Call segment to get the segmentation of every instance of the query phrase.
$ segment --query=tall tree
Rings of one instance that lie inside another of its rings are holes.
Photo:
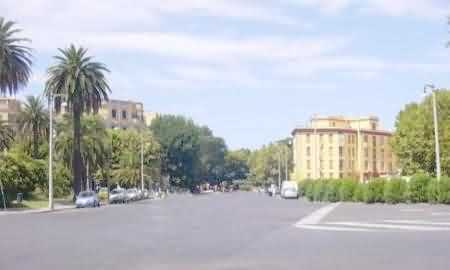
[[[17,37],[17,35],[22,30],[15,28],[15,22],[4,20],[6,19],[0,16],[0,94],[3,95],[9,94],[11,95],[16,93],[21,88],[27,84],[31,74],[31,48],[21,45],[25,42],[29,42],[29,39]]]
[[[403,110],[399,112],[395,125],[396,130],[390,141],[392,147],[398,159],[404,175],[408,175],[416,173],[428,173],[434,176],[436,167],[435,160],[435,146],[431,96],[427,96],[422,102],[407,104]],[[438,113],[440,152],[441,150],[441,162],[442,172],[445,176],[450,174],[450,155],[446,154],[450,152],[450,90],[438,90],[436,94]]]
[[[87,174],[92,175],[97,171],[105,168],[111,151],[109,147],[111,143],[103,122],[98,116],[88,115],[84,115],[81,119],[81,131],[82,135],[81,140],[81,153],[83,165],[89,164],[89,171],[82,171]],[[55,144],[56,155],[59,160],[63,161],[66,166],[71,168],[73,159],[73,122],[70,115],[66,114],[57,122],[56,129],[58,135]],[[83,181],[80,185],[84,188],[86,183]]]
[[[48,113],[40,97],[28,96],[24,105],[21,109],[18,119],[19,127],[25,137],[31,137],[32,151],[32,157],[35,159],[39,157],[39,146],[40,140],[46,133],[48,129]]]
[[[225,161],[225,154],[227,150],[225,142],[222,138],[216,137],[214,136],[212,131],[207,127],[200,127],[199,130],[199,162],[198,175],[201,180],[214,184],[221,181],[223,177]]]
[[[13,140],[13,134],[12,130],[4,121],[0,120],[0,152],[1,152],[5,149],[9,148],[9,147]]]
[[[96,113],[100,107],[103,100],[107,100],[108,96],[111,91],[106,79],[105,74],[109,71],[104,64],[92,61],[92,57],[87,55],[87,49],[81,47],[77,48],[72,44],[68,49],[59,49],[60,55],[54,57],[58,63],[48,68],[48,79],[46,83],[46,95],[55,95],[55,107],[57,111],[60,111],[63,98],[67,103],[73,119],[73,141],[72,164],[73,184],[74,194],[76,195],[80,192],[83,173],[83,166],[81,152],[81,139],[82,133],[80,120],[83,112],[92,112]]]
[[[199,181],[197,169],[199,165],[199,130],[191,119],[189,120],[181,116],[167,115],[162,115],[152,121],[151,130],[161,147],[161,173],[166,176],[170,176],[170,184],[177,186],[189,188],[194,186]]]

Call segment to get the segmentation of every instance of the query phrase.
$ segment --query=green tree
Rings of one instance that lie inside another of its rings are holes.
[[[249,159],[251,152],[247,149],[238,149],[240,150],[228,151],[226,152],[224,160],[224,170],[223,179],[227,181],[236,180],[244,180],[248,177],[250,170],[248,164]]]
[[[7,125],[4,121],[0,120],[0,153],[4,151],[3,150],[7,149],[13,141],[14,140],[13,133],[12,129]]]
[[[30,138],[31,143],[32,147],[32,158],[39,158],[39,148],[40,140],[46,135],[48,128],[49,121],[48,117],[48,113],[40,97],[28,96],[26,99],[26,101],[20,111],[18,119],[19,127],[22,133],[25,138]]]
[[[81,118],[83,112],[90,113],[92,110],[95,114],[101,105],[102,101],[108,99],[108,95],[111,91],[109,86],[106,80],[105,73],[109,71],[104,64],[92,61],[92,57],[87,56],[87,49],[81,47],[77,49],[73,44],[65,50],[59,49],[61,55],[55,56],[57,63],[48,69],[48,74],[49,78],[46,83],[46,89],[45,91],[47,95],[56,95],[55,102],[55,109],[60,112],[62,101],[62,95],[67,103],[71,113],[73,122],[73,136],[72,161],[73,189],[75,196],[80,192],[83,174],[83,167],[81,151],[81,139],[82,135]]]
[[[23,45],[24,42],[29,42],[29,39],[23,38],[15,36],[22,30],[15,28],[15,22],[4,20],[6,19],[0,16],[0,94],[4,95],[9,94],[11,95],[16,93],[19,89],[23,87],[28,83],[31,72],[31,49]]]
[[[431,96],[427,96],[421,103],[413,103],[409,104],[398,114],[395,126],[396,130],[391,140],[391,144],[395,153],[399,160],[403,175],[409,175],[419,173],[427,173],[433,175],[435,174],[435,150],[434,131],[432,111],[432,103]],[[450,91],[446,90],[440,90],[436,92],[438,112],[439,132],[439,137],[441,154],[441,164],[443,175],[449,175],[450,171],[450,156],[444,154],[450,152]]]
[[[198,183],[198,174],[197,170],[200,162],[199,157],[199,130],[191,119],[189,120],[181,116],[167,115],[162,115],[152,121],[150,129],[159,143],[161,148],[161,173],[166,176],[170,176],[170,184],[176,186],[188,188],[192,187]]]
[[[110,156],[110,146],[111,144],[103,122],[99,116],[93,115],[83,115],[80,122],[82,136],[80,140],[82,146],[80,150],[82,161],[85,166],[82,167],[90,170],[83,170],[84,175],[83,179],[89,178],[98,171],[102,171],[107,167]],[[56,125],[56,129],[57,135],[55,143],[56,157],[64,163],[67,168],[72,168],[73,159],[73,124],[72,117],[68,114],[64,114]],[[85,188],[86,182],[82,181],[80,184],[80,188]]]
[[[199,157],[200,161],[199,166],[199,177],[202,181],[206,181],[213,184],[217,184],[223,177],[225,161],[225,154],[227,150],[227,147],[224,140],[221,138],[214,136],[212,131],[207,127],[201,127],[199,134]]]
[[[111,131],[113,149],[112,182],[128,187],[135,186],[140,186],[141,180],[141,146],[143,146],[144,183],[144,186],[148,181],[148,177],[157,177],[157,173],[160,165],[159,160],[159,144],[153,136],[150,131],[146,130],[140,131],[132,129],[126,130],[117,129]]]

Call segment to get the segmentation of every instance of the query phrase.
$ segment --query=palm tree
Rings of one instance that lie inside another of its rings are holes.
[[[110,149],[108,149],[109,144],[110,144],[108,135],[103,122],[98,116],[92,116],[84,115],[81,119],[82,138],[81,139],[81,155],[84,164],[89,164],[90,174],[95,171],[104,169],[104,168],[109,157]],[[58,135],[55,144],[56,153],[58,158],[64,162],[67,167],[71,167],[73,147],[73,132],[70,131],[73,129],[72,120],[69,114],[65,114],[60,121],[57,122],[56,129]],[[80,184],[84,188],[85,184],[84,182]]]
[[[26,102],[20,111],[18,119],[19,127],[23,134],[28,138],[31,133],[32,151],[32,157],[36,159],[39,154],[39,142],[42,136],[46,136],[45,135],[48,129],[48,124],[49,122],[47,110],[46,110],[41,98],[33,96],[29,96],[26,98]]]
[[[22,30],[15,28],[14,29],[15,23],[11,21],[7,21],[2,17],[0,17],[0,94],[3,95],[9,94],[10,95],[15,94],[18,90],[26,85],[31,74],[31,49],[25,46],[21,45],[24,42],[29,42],[29,39],[14,37]]]
[[[13,134],[12,130],[5,122],[0,120],[0,151],[1,153],[4,149],[8,149],[10,145],[13,140]]]
[[[72,164],[73,184],[74,194],[77,195],[80,191],[83,172],[83,168],[81,152],[81,139],[82,135],[81,122],[80,124],[82,112],[97,112],[101,105],[102,101],[108,99],[108,95],[111,91],[104,74],[109,71],[104,64],[92,61],[92,57],[86,55],[88,50],[81,47],[77,48],[72,44],[68,49],[58,49],[62,55],[55,56],[57,63],[48,69],[48,78],[45,91],[48,96],[55,95],[55,109],[60,112],[62,101],[62,95],[67,103],[73,120],[73,141]]]

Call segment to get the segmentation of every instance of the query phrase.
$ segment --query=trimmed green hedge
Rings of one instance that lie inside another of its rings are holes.
[[[443,177],[440,182],[428,176],[424,175],[415,175],[409,181],[399,178],[394,178],[389,180],[380,178],[378,179],[372,179],[364,183],[351,179],[330,179],[306,180],[299,182],[299,195],[305,197],[311,201],[327,201],[331,202],[344,201],[349,201],[371,203],[387,203],[394,204],[408,202],[415,203],[424,202],[450,204],[450,177]]]

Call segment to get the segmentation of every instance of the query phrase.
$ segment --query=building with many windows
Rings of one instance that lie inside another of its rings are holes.
[[[354,178],[362,180],[385,175],[392,175],[397,173],[397,161],[392,152],[389,142],[391,132],[379,129],[379,119],[373,116],[358,118],[349,118],[341,116],[322,117],[318,116],[314,116],[307,127],[297,128],[292,132],[293,140],[294,176],[300,180],[305,179],[311,179],[328,178],[332,179],[343,178]]]
[[[105,124],[107,128],[119,128],[123,129],[134,128],[141,128],[144,124],[144,113],[143,104],[139,102],[128,101],[118,100],[110,100],[102,103],[102,107],[100,109],[98,113],[104,120]]]
[[[4,97],[0,97],[0,121],[2,121],[14,129],[17,125],[17,120],[18,114],[20,110],[21,105],[20,101],[14,98]]]

